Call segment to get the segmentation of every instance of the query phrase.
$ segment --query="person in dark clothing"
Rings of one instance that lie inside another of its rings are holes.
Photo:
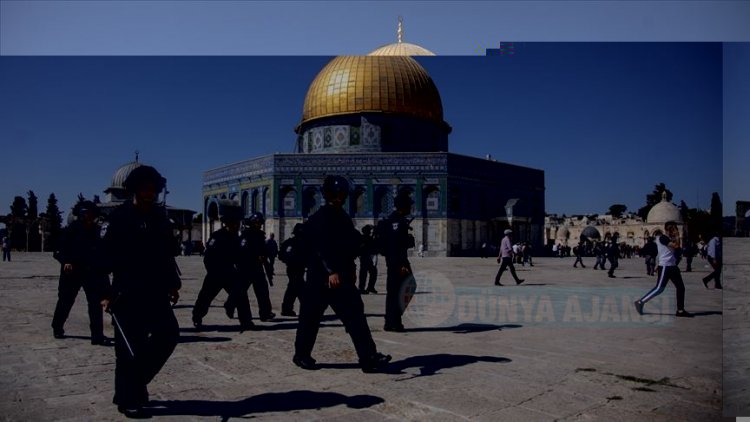
[[[607,246],[605,242],[600,241],[596,243],[594,249],[594,253],[596,257],[596,261],[594,267],[595,271],[597,269],[606,270],[606,254]]]
[[[109,290],[109,276],[100,264],[102,249],[101,231],[97,221],[99,211],[96,203],[81,200],[77,203],[73,212],[76,218],[63,232],[59,246],[52,256],[60,262],[61,267],[58,290],[58,299],[52,322],[53,334],[55,338],[64,338],[64,325],[74,304],[79,291],[83,287],[87,300],[92,345],[112,346],[112,341],[103,334],[103,313],[101,302]]]
[[[619,267],[618,261],[620,252],[618,242],[619,237],[618,233],[614,233],[610,244],[607,250],[607,258],[610,263],[610,267],[608,271],[608,277],[615,278],[614,271]]]
[[[178,299],[181,282],[175,259],[177,247],[164,206],[157,203],[158,194],[166,187],[166,180],[152,167],[143,165],[132,170],[122,185],[134,196],[110,214],[105,236],[106,262],[113,275],[110,299],[106,299],[101,303],[112,313],[115,326],[115,351],[116,355],[114,404],[118,405],[118,410],[129,417],[143,416],[143,407],[148,401],[147,386],[157,374],[173,352],[179,339],[179,327],[172,308]]]
[[[264,263],[264,267],[268,278],[269,285],[273,287],[273,279],[275,275],[274,264],[275,266],[275,260],[278,255],[279,251],[279,247],[277,242],[276,242],[274,233],[270,233],[268,238],[266,241],[266,259]]]
[[[286,270],[289,281],[283,297],[281,308],[281,316],[296,317],[297,315],[294,310],[294,303],[299,297],[305,281],[305,264],[306,258],[303,247],[303,224],[297,223],[294,227],[291,237],[282,242],[279,252],[279,259],[286,264]]]
[[[242,327],[254,328],[247,293],[247,289],[252,285],[258,305],[259,318],[262,322],[270,321],[275,317],[269,295],[269,285],[266,277],[267,264],[265,236],[262,227],[265,222],[265,217],[260,212],[254,212],[246,221],[246,228],[241,232],[238,266],[241,282],[232,290],[225,304],[225,308],[228,316],[233,315],[235,307]]]
[[[576,259],[573,266],[577,268],[577,264],[580,263],[582,268],[586,268],[582,260],[582,257],[584,253],[585,249],[585,240],[581,239],[578,244],[573,250],[574,253],[576,257]]]
[[[192,311],[192,320],[195,327],[199,329],[202,327],[202,319],[206,316],[211,303],[223,288],[229,295],[233,286],[240,283],[237,265],[240,245],[239,234],[240,223],[242,218],[242,211],[241,206],[233,205],[220,205],[221,219],[224,227],[212,233],[207,243],[203,261],[207,272]]]
[[[414,237],[408,232],[412,229],[406,216],[410,214],[413,201],[408,194],[400,193],[394,200],[395,209],[388,218],[378,223],[378,234],[382,247],[381,253],[385,256],[387,271],[386,288],[385,331],[405,332],[402,320],[402,316],[415,290],[415,286],[409,285],[407,281],[413,281],[412,270],[408,257],[408,249],[413,248],[415,244]]]
[[[359,290],[361,294],[378,293],[374,288],[377,278],[378,273],[377,268],[377,260],[378,254],[373,232],[373,226],[368,224],[362,228],[362,243],[359,250],[359,259],[360,263],[359,274]],[[365,286],[366,282],[368,282],[366,289]],[[369,274],[369,283],[368,281]]]
[[[647,275],[652,276],[655,274],[656,266],[656,260],[658,253],[657,246],[653,237],[648,237],[647,241],[641,251],[641,255],[644,257],[647,273]]]
[[[355,261],[361,235],[354,227],[352,220],[342,207],[349,193],[349,183],[341,176],[327,176],[322,189],[326,204],[313,214],[305,224],[304,233],[305,254],[307,261],[308,277],[302,292],[298,328],[296,334],[293,363],[303,369],[313,370],[318,368],[315,360],[310,356],[315,343],[321,319],[329,305],[341,320],[354,345],[363,372],[375,372],[379,370],[391,360],[391,356],[379,353],[373,340],[364,312],[364,305],[356,286]]]

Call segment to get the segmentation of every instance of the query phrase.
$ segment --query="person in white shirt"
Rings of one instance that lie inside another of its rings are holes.
[[[708,289],[708,284],[712,278],[714,282],[715,289],[722,289],[721,279],[722,259],[722,250],[721,241],[717,234],[714,235],[707,244],[707,258],[713,270],[710,274],[702,279],[705,288]]]
[[[657,259],[657,283],[655,287],[640,299],[634,302],[635,307],[638,313],[642,315],[644,306],[647,302],[660,294],[665,290],[667,282],[671,280],[676,289],[677,303],[677,311],[675,315],[678,317],[693,317],[693,315],[684,309],[685,288],[677,262],[675,251],[679,246],[679,237],[675,238],[674,234],[678,234],[676,222],[667,222],[665,225],[665,231],[673,235],[673,237],[668,237],[659,229],[655,230],[653,234],[655,238],[658,252]]]
[[[502,286],[500,279],[506,268],[509,268],[512,276],[515,280],[517,285],[519,285],[525,281],[517,277],[513,262],[513,249],[511,241],[512,230],[507,229],[504,231],[505,237],[501,240],[500,254],[497,259],[497,262],[502,264],[495,278],[495,285]]]

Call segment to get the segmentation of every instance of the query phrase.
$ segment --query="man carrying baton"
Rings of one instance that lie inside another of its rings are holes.
[[[112,314],[116,326],[115,337],[116,364],[115,371],[115,390],[113,402],[126,417],[143,417],[143,407],[148,401],[147,386],[166,362],[176,346],[179,336],[179,327],[172,308],[178,299],[181,282],[174,257],[177,250],[172,233],[172,228],[162,205],[157,202],[159,194],[165,187],[167,181],[152,167],[143,165],[133,170],[122,185],[134,197],[117,208],[110,216],[105,238],[107,264],[112,274],[112,293],[101,304]]]

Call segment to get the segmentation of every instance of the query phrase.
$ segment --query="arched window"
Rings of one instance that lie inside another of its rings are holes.
[[[263,189],[264,194],[263,195],[263,207],[262,207],[264,215],[265,215],[267,219],[271,214],[272,212],[271,204],[272,206],[271,194],[271,190],[268,186]]]
[[[285,187],[280,190],[280,198],[281,202],[279,208],[279,215],[288,217],[295,216],[296,212],[296,200],[297,194],[296,190],[290,187]]]
[[[390,194],[390,190],[388,186],[378,186],[375,190],[374,194],[373,209],[373,214],[375,218],[381,217],[385,217],[389,214],[392,209],[392,198]]]
[[[350,215],[357,217],[361,217],[366,215],[366,189],[360,186],[354,189],[351,196],[350,201]]]
[[[259,204],[259,193],[258,189],[253,189],[251,196],[251,206],[252,212],[256,212],[260,211],[261,207],[261,204]]]
[[[438,187],[434,186],[429,186],[424,189],[422,211],[424,216],[429,216],[434,215],[438,213],[440,209],[440,191]]]
[[[244,217],[249,215],[250,208],[249,205],[249,194],[246,190],[242,193],[241,200],[241,206]]]
[[[302,205],[302,209],[303,217],[308,217],[316,212],[320,208],[322,200],[322,196],[319,191],[316,187],[307,187],[303,192]]]

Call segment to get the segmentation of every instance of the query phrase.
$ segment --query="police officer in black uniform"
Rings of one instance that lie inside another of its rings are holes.
[[[111,346],[112,341],[103,334],[103,313],[101,301],[109,290],[109,278],[106,270],[100,265],[102,249],[101,229],[97,222],[99,211],[97,205],[90,201],[81,200],[75,206],[73,212],[76,218],[63,232],[59,246],[53,255],[61,264],[58,292],[58,300],[52,322],[53,334],[55,338],[64,338],[64,326],[80,289],[83,287],[88,303],[88,311],[90,322],[91,344]]]
[[[266,271],[267,265],[265,234],[262,229],[265,219],[262,213],[254,211],[246,221],[246,227],[240,235],[240,246],[238,266],[242,282],[240,287],[231,293],[225,306],[228,315],[233,313],[235,306],[242,326],[253,328],[251,319],[249,303],[247,296],[247,290],[251,284],[257,299],[260,320],[265,322],[273,319],[276,315],[272,311],[272,305],[270,300],[268,283]],[[248,305],[244,306],[246,301]]]
[[[386,259],[387,273],[387,287],[384,331],[403,332],[402,315],[410,299],[414,286],[408,286],[405,282],[412,274],[412,269],[407,254],[409,249],[414,247],[415,243],[414,238],[409,232],[411,228],[406,216],[410,214],[413,201],[408,194],[402,192],[394,198],[395,211],[386,219],[379,223],[378,235],[381,239],[383,246],[382,252]]]
[[[113,274],[111,297],[102,303],[112,312],[115,325],[115,349],[116,355],[114,403],[118,405],[118,410],[130,418],[143,416],[143,407],[148,401],[148,385],[160,370],[174,350],[179,338],[179,327],[172,308],[178,299],[181,282],[175,259],[177,247],[165,208],[157,202],[159,193],[165,188],[166,181],[154,167],[143,165],[132,170],[122,186],[134,197],[115,209],[110,216],[104,240],[107,251],[107,263]]]
[[[361,235],[354,227],[352,220],[342,207],[349,193],[349,184],[342,176],[327,176],[322,189],[326,204],[313,214],[305,224],[304,234],[308,273],[302,294],[298,329],[296,333],[294,363],[301,368],[310,370],[317,369],[316,361],[311,357],[321,319],[327,307],[331,306],[344,325],[352,340],[363,372],[376,372],[391,360],[391,356],[378,353],[364,313],[364,306],[356,285],[355,262]]]
[[[192,312],[192,320],[195,327],[199,329],[202,327],[202,320],[208,312],[209,306],[218,293],[223,289],[229,294],[232,289],[232,286],[240,282],[237,264],[239,256],[240,241],[239,236],[240,223],[242,219],[242,207],[232,204],[220,204],[221,220],[225,226],[212,233],[206,245],[204,256],[204,265],[207,272]]]
[[[360,247],[359,256],[360,265],[359,274],[359,290],[361,294],[378,293],[374,286],[376,282],[378,273],[377,268],[377,258],[378,254],[375,240],[373,234],[373,226],[368,224],[362,228],[362,242]],[[367,288],[364,287],[367,281]],[[367,279],[369,274],[369,283]]]
[[[294,310],[294,303],[299,296],[305,281],[305,262],[306,258],[304,254],[302,233],[303,229],[303,224],[298,223],[293,227],[292,237],[283,241],[279,250],[279,259],[286,264],[286,272],[289,280],[284,295],[281,307],[281,316],[296,317],[297,315]]]
[[[619,253],[620,255],[618,240],[619,242],[619,235],[616,231],[611,238],[611,243],[607,251],[607,258],[610,263],[610,267],[608,271],[608,277],[615,278],[614,272],[618,267]]]

